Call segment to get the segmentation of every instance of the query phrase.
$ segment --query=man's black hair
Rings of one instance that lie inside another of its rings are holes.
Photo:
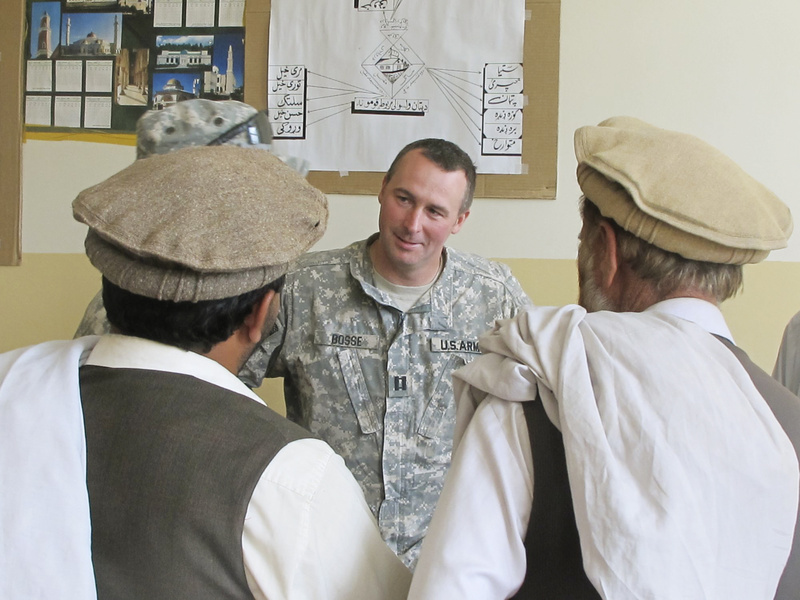
[[[103,277],[103,300],[109,322],[119,333],[151,340],[202,354],[208,353],[213,346],[227,339],[243,324],[246,317],[270,290],[280,293],[285,277],[281,277],[261,288],[233,297],[217,300],[194,302],[187,301],[179,302],[153,299],[124,290]]]

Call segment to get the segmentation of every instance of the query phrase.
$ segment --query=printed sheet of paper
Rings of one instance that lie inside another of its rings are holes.
[[[112,106],[110,97],[97,97],[87,96],[85,99],[85,107],[84,128],[111,128],[111,110]]]
[[[25,115],[25,121],[26,125],[37,125],[52,126],[51,114],[52,100],[51,96],[30,96],[26,96]]]
[[[182,0],[154,0],[154,18],[153,27],[182,27],[182,17],[183,5]]]
[[[112,92],[113,68],[115,64],[111,61],[102,61],[86,60],[86,92]]]
[[[219,27],[243,27],[244,19],[245,0],[220,0],[219,5],[219,16],[218,23]]]
[[[315,171],[385,171],[398,150],[410,141],[426,137],[440,137],[454,141],[470,154],[481,173],[520,173],[521,165],[523,90],[522,64],[525,15],[524,0],[493,2],[482,0],[356,0],[350,3],[327,0],[271,0],[268,94],[269,111],[278,152],[307,159]]]
[[[51,61],[43,61],[27,60],[26,91],[31,92],[48,92],[53,90],[52,78],[53,66]]]
[[[186,5],[186,27],[214,27],[215,15],[216,6],[214,0],[187,0]]]
[[[81,92],[83,87],[83,62],[79,60],[59,60],[55,62],[56,66],[55,77],[57,92]]]
[[[55,114],[54,121],[54,126],[59,127],[66,127],[77,128],[81,126],[81,118],[82,98],[78,96],[55,96],[54,110]]]

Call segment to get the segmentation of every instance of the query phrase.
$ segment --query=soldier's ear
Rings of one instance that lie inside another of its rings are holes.
[[[460,230],[470,213],[470,211],[465,211],[459,215],[452,229],[451,230],[451,234],[456,234]]]
[[[382,204],[385,189],[388,182],[387,176],[385,175],[382,181],[381,187],[378,194],[378,200],[379,204]]]

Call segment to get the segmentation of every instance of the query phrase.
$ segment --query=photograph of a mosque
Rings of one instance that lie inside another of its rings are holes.
[[[157,36],[156,43],[158,50],[156,58],[156,69],[168,68],[175,69],[194,69],[211,66],[214,41],[214,35],[185,35],[183,36]]]
[[[114,56],[118,54],[120,49],[122,18],[122,13],[66,13],[62,15],[60,53],[61,57],[85,57]]]
[[[32,7],[31,15],[32,31],[30,37],[30,46],[29,51],[31,59],[50,59],[53,55],[55,49],[59,44],[59,36],[61,16],[61,4],[57,2],[35,2]]]

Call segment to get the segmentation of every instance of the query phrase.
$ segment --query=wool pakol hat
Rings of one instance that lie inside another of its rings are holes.
[[[585,197],[597,206],[604,217],[611,219],[628,232],[658,247],[689,259],[727,264],[759,263],[772,250],[785,247],[793,227],[790,209],[768,189],[745,172],[723,153],[699,139],[687,134],[660,129],[632,117],[614,117],[594,126],[580,127],[574,135],[578,182]]]
[[[311,247],[324,233],[329,215],[326,196],[271,153],[256,149],[225,145],[192,147],[141,159],[104,181],[81,192],[73,202],[74,217],[90,227],[84,246],[91,262],[112,283],[133,293],[160,300],[195,302],[233,297],[264,286],[285,274],[289,263]]]

